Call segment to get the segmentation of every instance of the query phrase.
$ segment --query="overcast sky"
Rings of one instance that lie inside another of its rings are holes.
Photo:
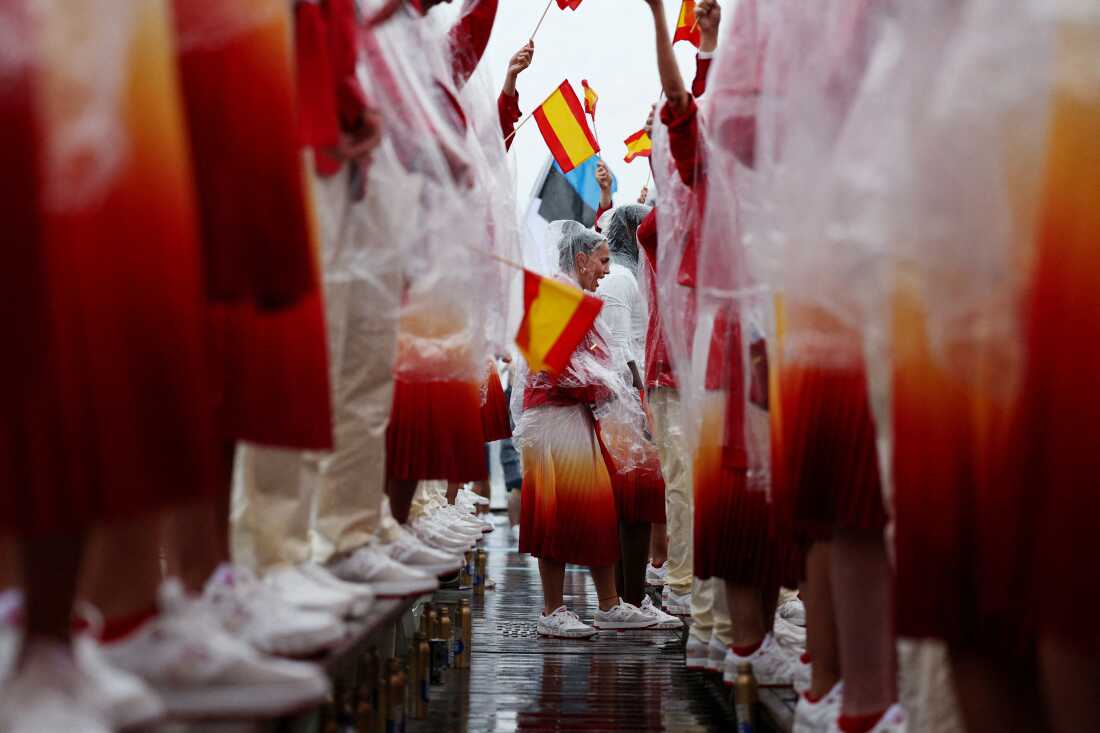
[[[520,76],[517,86],[524,115],[529,114],[564,79],[568,79],[583,100],[582,78],[600,95],[596,118],[596,131],[602,150],[601,155],[619,179],[620,189],[616,204],[635,199],[648,175],[648,162],[641,157],[630,164],[624,163],[625,147],[622,140],[643,127],[649,106],[658,98],[660,87],[656,65],[652,18],[644,0],[584,0],[577,11],[559,10],[555,1],[535,39],[534,64]],[[510,57],[527,41],[546,5],[546,0],[500,0],[497,20],[482,65],[486,65],[499,92]],[[516,134],[511,154],[515,161],[521,213],[549,151],[533,119]],[[675,47],[687,85],[694,74],[694,47],[685,42]],[[674,28],[681,0],[664,0],[670,30]],[[455,13],[462,2],[457,0],[443,12]]]

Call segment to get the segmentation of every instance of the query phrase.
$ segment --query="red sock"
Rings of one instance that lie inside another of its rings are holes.
[[[884,710],[873,714],[854,716],[841,714],[838,719],[838,728],[845,733],[867,733],[872,730],[877,723],[881,720],[886,711]]]
[[[804,652],[800,657],[800,661],[804,664],[809,664],[812,662],[812,658],[809,652]]]
[[[105,643],[121,640],[134,632],[149,620],[157,616],[157,609],[154,605],[145,609],[129,614],[114,617],[105,621],[100,640]]]
[[[762,640],[752,645],[740,646],[730,645],[735,655],[742,657],[747,657],[759,650],[763,643],[763,638]]]

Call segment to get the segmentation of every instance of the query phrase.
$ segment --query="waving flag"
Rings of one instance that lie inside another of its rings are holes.
[[[627,138],[624,142],[627,148],[627,154],[624,159],[628,164],[637,157],[650,157],[652,149],[652,141],[645,129],[642,129]]]
[[[557,3],[560,9],[565,10],[565,9],[576,10],[579,6],[583,0],[557,0]]]
[[[599,152],[600,148],[585,119],[585,114],[580,101],[568,81],[564,81],[534,112],[533,115],[552,154],[564,173],[567,173]]]
[[[701,42],[701,32],[698,26],[695,14],[695,4],[694,0],[683,0],[676,27],[673,38],[673,43],[681,41],[688,41],[698,49]]]
[[[598,94],[591,88],[586,80],[582,80],[582,86],[584,90],[584,108],[586,113],[594,119],[598,100]]]
[[[538,372],[546,370],[557,372],[564,368],[578,345],[592,326],[603,305],[601,300],[563,282],[524,270],[524,316],[516,336],[516,343],[526,359],[531,370]]]

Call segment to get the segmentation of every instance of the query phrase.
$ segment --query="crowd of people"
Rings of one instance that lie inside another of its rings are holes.
[[[631,12],[651,14],[662,100],[650,113],[652,187],[616,206],[607,164],[597,166],[601,200],[595,224],[552,222],[540,275],[599,298],[603,309],[559,371],[531,370],[512,344],[524,256],[508,148],[522,117],[518,79],[536,59],[533,40],[515,53],[497,90],[483,62],[499,2],[466,0],[453,26],[429,11],[443,0],[257,0],[243,4],[197,0],[16,0],[0,4],[0,218],[6,222],[4,422],[0,437],[0,731],[112,731],[164,717],[268,715],[324,700],[329,682],[309,658],[335,646],[378,599],[423,596],[458,574],[466,551],[488,530],[490,444],[497,441],[518,549],[537,558],[543,593],[539,636],[586,639],[603,631],[688,628],[684,665],[733,680],[747,662],[760,685],[796,689],[795,732],[897,733],[922,717],[899,700],[898,640],[938,640],[966,731],[1099,730],[1100,652],[1080,613],[1095,597],[1096,419],[1089,334],[1097,332],[1100,228],[1100,9],[1090,0],[825,0],[697,0],[693,24],[701,38],[691,85],[680,74],[662,0],[622,0]],[[582,619],[565,603],[565,565],[587,566],[599,600],[593,619]]]

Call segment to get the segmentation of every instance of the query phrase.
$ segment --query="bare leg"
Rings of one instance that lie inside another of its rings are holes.
[[[807,649],[812,659],[812,678],[810,694],[816,698],[822,697],[833,688],[841,676],[830,576],[831,557],[830,542],[817,542],[812,545],[806,557],[807,578],[801,591],[806,613]]]
[[[851,532],[838,530],[833,538],[831,552],[832,585],[840,662],[845,681],[842,712],[848,716],[868,715],[885,710],[897,701],[897,668],[895,639],[892,628],[892,579],[883,538],[880,532]]]
[[[93,532],[87,554],[87,565],[81,579],[81,594],[100,610],[107,620],[143,612],[156,606],[157,592],[163,577],[160,556],[165,520],[162,515],[156,514],[129,522],[100,527]]]
[[[448,482],[446,496],[448,504],[454,505],[456,501],[458,493],[462,487],[461,483]]]
[[[488,480],[474,482],[472,489],[475,493],[487,499],[491,499],[491,488],[490,483]],[[486,505],[478,505],[477,510],[477,514],[489,514],[491,506]]]
[[[1039,640],[1039,661],[1043,690],[1048,704],[1050,729],[1059,733],[1100,730],[1100,712],[1096,704],[1096,695],[1100,687],[1100,659],[1078,650],[1062,641],[1048,636]]]
[[[387,494],[390,500],[391,514],[398,523],[403,524],[408,523],[411,503],[417,489],[417,481],[413,480],[409,481],[390,479],[387,485]]]
[[[615,577],[614,564],[600,567],[591,567],[590,571],[597,593],[600,609],[606,611],[619,604],[620,598],[615,588]]]
[[[650,543],[650,560],[655,567],[661,567],[667,561],[668,553],[668,543],[667,526],[664,522],[660,524],[653,524]]]
[[[737,585],[727,582],[724,586],[733,632],[733,645],[739,647],[756,645],[762,642],[770,626],[766,621],[763,596],[760,589],[750,586]]]
[[[616,586],[619,594],[626,602],[637,606],[642,603],[645,592],[645,574],[650,545],[650,523],[629,523],[619,522],[620,559],[616,566]]]
[[[221,477],[223,490],[220,496],[172,510],[168,516],[163,552],[167,576],[179,578],[190,593],[201,593],[207,581],[220,564],[230,561],[230,502],[235,442],[228,441],[222,445]]]
[[[521,489],[512,490],[507,493],[507,507],[509,522],[511,526],[518,526],[521,522],[521,509],[522,503],[521,496]]]
[[[956,697],[968,733],[1023,733],[1027,731],[1048,730],[1036,691],[1035,671],[1017,659],[996,659],[952,647],[950,654]]]
[[[544,604],[543,613],[547,616],[564,604],[564,584],[565,564],[552,560],[539,558],[538,562],[540,578],[544,597]]]
[[[67,643],[71,636],[73,604],[76,594],[85,540],[82,531],[71,534],[56,534],[24,539],[20,543],[25,606],[26,631],[28,639],[41,638]]]

